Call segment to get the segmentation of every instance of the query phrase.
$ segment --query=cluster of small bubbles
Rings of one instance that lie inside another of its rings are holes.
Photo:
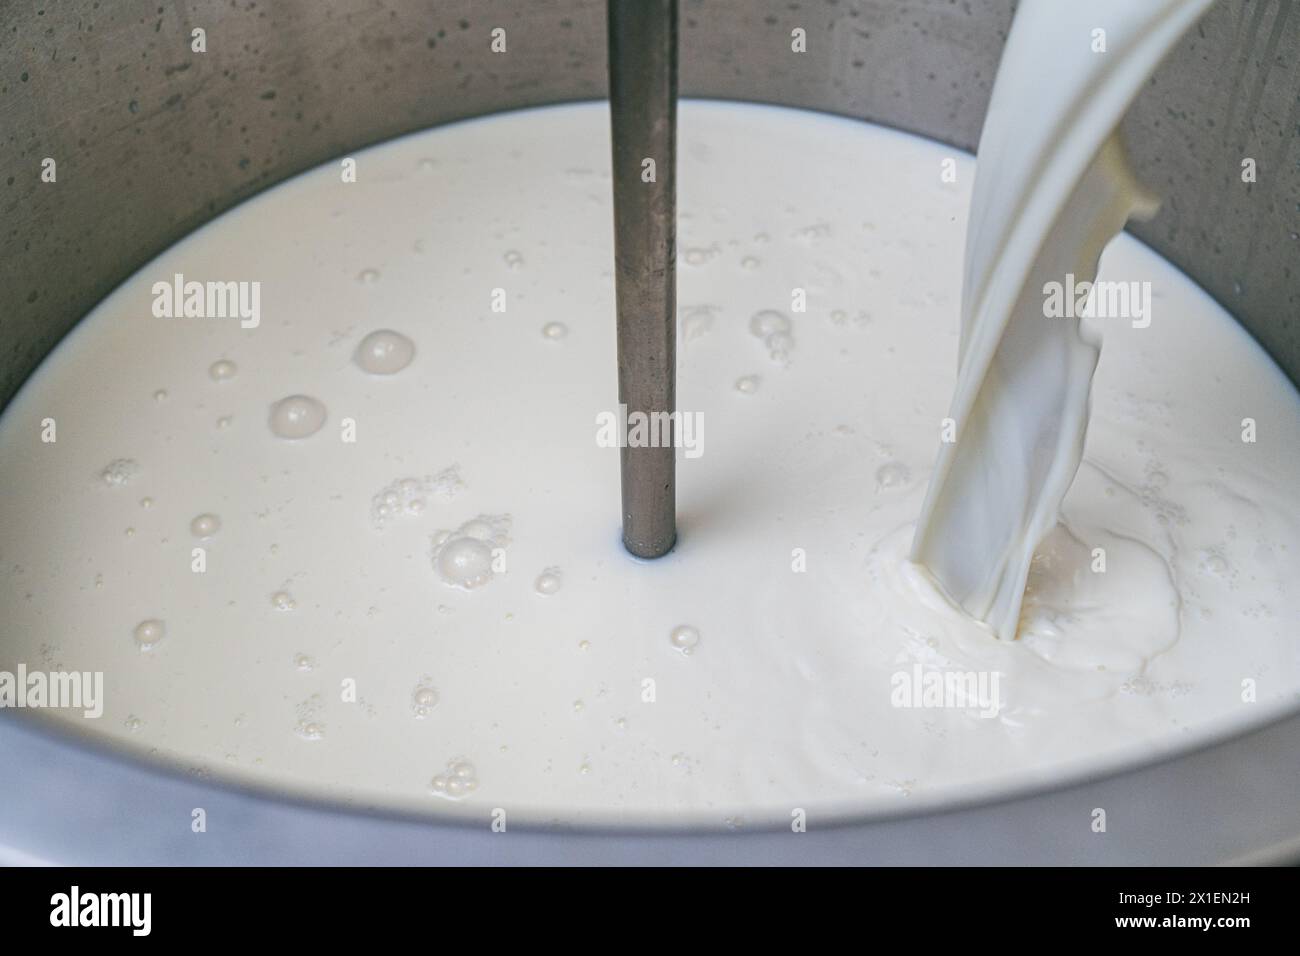
[[[271,597],[271,602],[272,606],[281,611],[291,611],[297,608],[296,601],[289,592],[281,590],[274,593]]]
[[[776,310],[760,310],[751,317],[750,326],[751,334],[763,340],[773,361],[782,364],[787,364],[795,346],[791,320],[783,313]]]
[[[891,461],[880,466],[875,473],[877,490],[899,487],[906,485],[910,479],[910,469],[905,465],[899,462]]]
[[[152,498],[146,496],[139,501],[140,505],[143,509],[147,510],[152,508],[154,502]]]
[[[720,253],[720,248],[716,243],[707,247],[689,247],[684,250],[683,259],[689,266],[701,266],[716,258]]]
[[[154,619],[148,619],[139,623],[134,630],[134,639],[140,651],[150,651],[162,641],[166,634],[165,624],[162,620]]]
[[[562,585],[562,571],[557,567],[548,567],[538,576],[535,582],[535,589],[538,594],[545,595],[552,595],[559,591]]]
[[[691,655],[700,642],[701,636],[698,629],[690,625],[679,625],[670,632],[670,643],[685,655]]]
[[[191,533],[197,538],[209,538],[215,535],[221,528],[221,520],[216,514],[204,513],[193,518],[190,524]]]
[[[465,487],[457,465],[452,465],[433,476],[409,477],[398,479],[383,488],[372,497],[370,513],[372,522],[376,528],[382,528],[394,518],[419,516],[427,510],[429,497],[436,496],[444,500],[451,500]]]
[[[323,403],[313,397],[302,395],[291,395],[272,405],[269,418],[269,425],[273,433],[278,437],[289,440],[296,440],[306,438],[316,433],[325,423],[327,411]]]
[[[440,699],[437,690],[432,686],[423,680],[413,690],[411,701],[414,716],[419,719],[426,718],[437,705]]]
[[[504,252],[503,259],[508,268],[513,269],[517,269],[521,268],[524,262],[522,254],[519,251],[511,249]]]
[[[566,325],[560,322],[550,322],[542,327],[542,335],[547,339],[553,341],[559,340],[565,338],[568,333],[568,329]]]
[[[735,387],[736,391],[745,394],[753,394],[759,389],[761,382],[760,376],[754,375],[745,375],[736,380]]]
[[[393,518],[401,515],[416,516],[423,513],[427,505],[427,485],[422,478],[405,478],[395,482],[372,497],[371,515],[373,523],[380,527]]]
[[[431,781],[430,788],[435,795],[454,800],[462,799],[477,789],[478,781],[474,766],[468,761],[462,758],[453,758],[448,763],[445,771],[435,776]]]
[[[311,741],[317,741],[323,739],[325,732],[324,726],[321,722],[314,720],[300,720],[295,727],[295,733],[303,739]]]
[[[294,658],[294,665],[297,670],[305,672],[313,671],[315,664],[314,659],[305,653],[299,653]]]
[[[403,334],[386,328],[369,333],[362,339],[354,353],[353,360],[356,365],[368,374],[379,375],[392,375],[406,368],[412,362],[415,352],[415,346],[412,340]]]
[[[481,587],[494,576],[494,551],[505,547],[509,543],[510,515],[480,515],[452,531],[440,531],[432,537],[431,561],[445,584],[469,590]]]
[[[122,486],[133,480],[138,473],[140,467],[133,459],[115,459],[103,468],[100,474],[101,480],[107,485],[114,487]]]
[[[361,284],[372,284],[378,281],[380,275],[377,269],[370,268],[365,268],[358,274],[357,279]]]
[[[209,369],[209,374],[212,379],[219,382],[232,379],[237,373],[237,367],[235,363],[229,360],[223,359],[214,362]]]
[[[143,723],[139,717],[134,715],[129,715],[124,722],[125,728],[130,732],[136,732],[142,727]]]
[[[164,401],[168,398],[168,391],[161,389],[154,391],[153,396],[155,401],[160,403]]]

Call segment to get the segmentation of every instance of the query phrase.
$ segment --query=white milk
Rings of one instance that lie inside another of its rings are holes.
[[[1088,420],[1089,389],[1101,343],[1083,330],[1073,312],[1045,314],[1049,282],[1064,288],[1092,284],[1103,247],[1132,214],[1150,217],[1156,205],[1135,182],[1114,130],[1132,99],[1169,49],[1213,0],[1094,0],[1086,4],[1064,4],[1056,0],[1026,0],[1019,8],[1001,61],[979,148],[980,163],[966,244],[958,382],[950,410],[952,440],[942,446],[911,552],[951,599],[1006,639],[1015,638],[1033,552],[1058,522],[1060,505],[1081,463]],[[1112,300],[1099,292],[1094,305],[1115,321],[1147,322],[1141,295]],[[1085,304],[1082,296],[1068,295],[1071,304]]]
[[[105,673],[103,717],[47,710],[60,724],[202,774],[414,811],[536,819],[754,823],[911,805],[1077,773],[1166,751],[1295,705],[1300,677],[1295,639],[1300,423],[1296,392],[1231,318],[1173,268],[1126,235],[1107,248],[1102,276],[1153,282],[1154,317],[1148,329],[1107,320],[1083,467],[1031,569],[1020,640],[1002,642],[944,601],[906,558],[956,375],[962,252],[974,162],[928,141],[814,113],[686,101],[681,107],[680,409],[704,414],[702,455],[679,458],[680,545],[664,560],[638,563],[620,548],[618,450],[596,445],[597,417],[616,403],[608,113],[599,103],[522,112],[430,131],[358,155],[359,182],[345,185],[332,163],[228,213],[144,268],[88,317],[30,381],[0,421],[0,670],[74,668]],[[259,318],[155,317],[153,285],[195,281],[259,282]],[[1241,441],[1245,417],[1256,420],[1258,441]],[[44,419],[57,422],[57,442],[41,442]],[[792,310],[794,288],[806,290],[807,311]]]

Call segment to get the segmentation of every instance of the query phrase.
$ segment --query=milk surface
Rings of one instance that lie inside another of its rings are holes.
[[[931,142],[825,115],[687,100],[680,113],[679,409],[704,416],[699,456],[679,455],[679,544],[667,558],[639,563],[619,545],[618,450],[597,444],[597,417],[616,408],[608,115],[600,103],[533,110],[446,127],[357,154],[357,183],[327,164],[220,217],[130,278],[62,343],[0,419],[0,669],[103,671],[103,717],[56,709],[29,713],[191,773],[375,806],[488,820],[497,807],[512,820],[747,825],[914,806],[1061,779],[1169,751],[1266,718],[1300,699],[1300,657],[1295,643],[1300,425],[1296,392],[1231,318],[1176,270],[1127,235],[1107,247],[1100,276],[1153,283],[1150,327],[1106,319],[1083,464],[1030,568],[1018,640],[1003,640],[950,605],[907,557],[957,373],[962,256],[974,161]],[[258,282],[258,316],[185,317],[183,282]],[[180,276],[180,314],[169,318],[154,287]]]

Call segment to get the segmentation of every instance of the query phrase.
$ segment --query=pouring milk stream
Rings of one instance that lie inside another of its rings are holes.
[[[1049,283],[1092,284],[1103,248],[1132,215],[1150,217],[1157,207],[1131,174],[1115,129],[1130,102],[1167,52],[1214,0],[1098,0],[1086,3],[1027,0],[1019,7],[1003,54],[979,146],[977,173],[965,254],[958,381],[950,412],[956,440],[942,444],[912,549],[913,558],[928,569],[947,596],[1006,640],[1015,637],[1033,551],[1057,522],[1060,505],[1080,465],[1088,422],[1089,394],[1100,345],[1082,332],[1078,317],[1048,316],[1044,307]]]

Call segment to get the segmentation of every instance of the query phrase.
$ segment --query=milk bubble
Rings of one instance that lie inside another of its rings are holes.
[[[542,330],[543,336],[549,340],[558,340],[567,336],[568,332],[568,328],[563,323],[557,322],[550,322],[545,325]]]
[[[769,356],[773,361],[783,364],[788,363],[791,354],[794,350],[795,344],[793,337],[787,332],[774,332],[764,340],[769,352]]]
[[[696,305],[683,308],[681,321],[682,341],[690,341],[701,337],[711,330],[714,320],[714,315],[718,310],[716,306],[708,305]]]
[[[411,339],[395,331],[385,329],[371,332],[362,339],[353,356],[354,363],[367,373],[377,375],[390,375],[398,372],[410,365],[415,353],[415,346]]]
[[[412,696],[412,710],[416,718],[425,718],[435,708],[439,701],[439,695],[436,689],[427,683],[422,682],[415,687]]]
[[[300,721],[295,728],[295,732],[301,737],[306,740],[315,741],[322,739],[325,733],[324,727],[319,721]]]
[[[200,538],[208,538],[216,534],[221,529],[221,520],[216,514],[205,513],[199,515],[192,519],[190,529],[193,535]]]
[[[234,362],[223,359],[215,362],[209,367],[209,374],[212,379],[219,382],[231,379],[237,374],[237,367]]]
[[[114,487],[122,486],[133,480],[139,470],[138,464],[133,459],[115,459],[103,468],[100,474],[101,480],[107,485]]]
[[[134,630],[134,639],[139,649],[143,651],[152,650],[166,635],[165,623],[157,619],[148,619],[139,623]]]
[[[904,486],[910,479],[910,471],[907,466],[901,463],[891,461],[880,466],[875,473],[877,490]]]
[[[684,261],[689,265],[694,266],[700,266],[706,264],[720,254],[720,248],[715,244],[708,247],[689,247],[684,251],[683,256]]]
[[[291,611],[296,609],[296,602],[292,595],[286,591],[277,591],[271,597],[271,603],[277,610],[284,611]]]
[[[273,433],[283,439],[296,440],[308,437],[320,430],[326,419],[326,408],[320,401],[312,397],[303,395],[291,395],[277,402],[272,406],[268,423]]]
[[[691,655],[700,642],[702,636],[696,627],[689,625],[679,625],[670,632],[670,641],[672,645],[686,655]]]
[[[494,575],[494,550],[505,547],[509,542],[510,517],[506,515],[480,515],[452,531],[441,531],[433,536],[431,558],[434,567],[445,584],[471,590],[486,584]]]
[[[378,281],[379,277],[379,273],[376,269],[370,268],[365,268],[358,274],[357,279],[361,284],[372,284]]]
[[[436,566],[439,573],[447,583],[469,589],[484,585],[492,576],[492,550],[489,544],[475,537],[459,536],[448,540],[439,550],[436,560]]]
[[[551,567],[544,570],[537,578],[535,582],[535,589],[537,593],[544,595],[553,595],[562,587],[562,574],[560,568]]]
[[[792,327],[789,317],[780,311],[768,309],[757,312],[750,319],[750,332],[756,337],[766,339],[770,336],[777,333],[789,333]]]
[[[756,392],[760,386],[761,382],[761,377],[754,375],[746,375],[738,379],[735,384],[735,390],[743,394],[752,394]]]

